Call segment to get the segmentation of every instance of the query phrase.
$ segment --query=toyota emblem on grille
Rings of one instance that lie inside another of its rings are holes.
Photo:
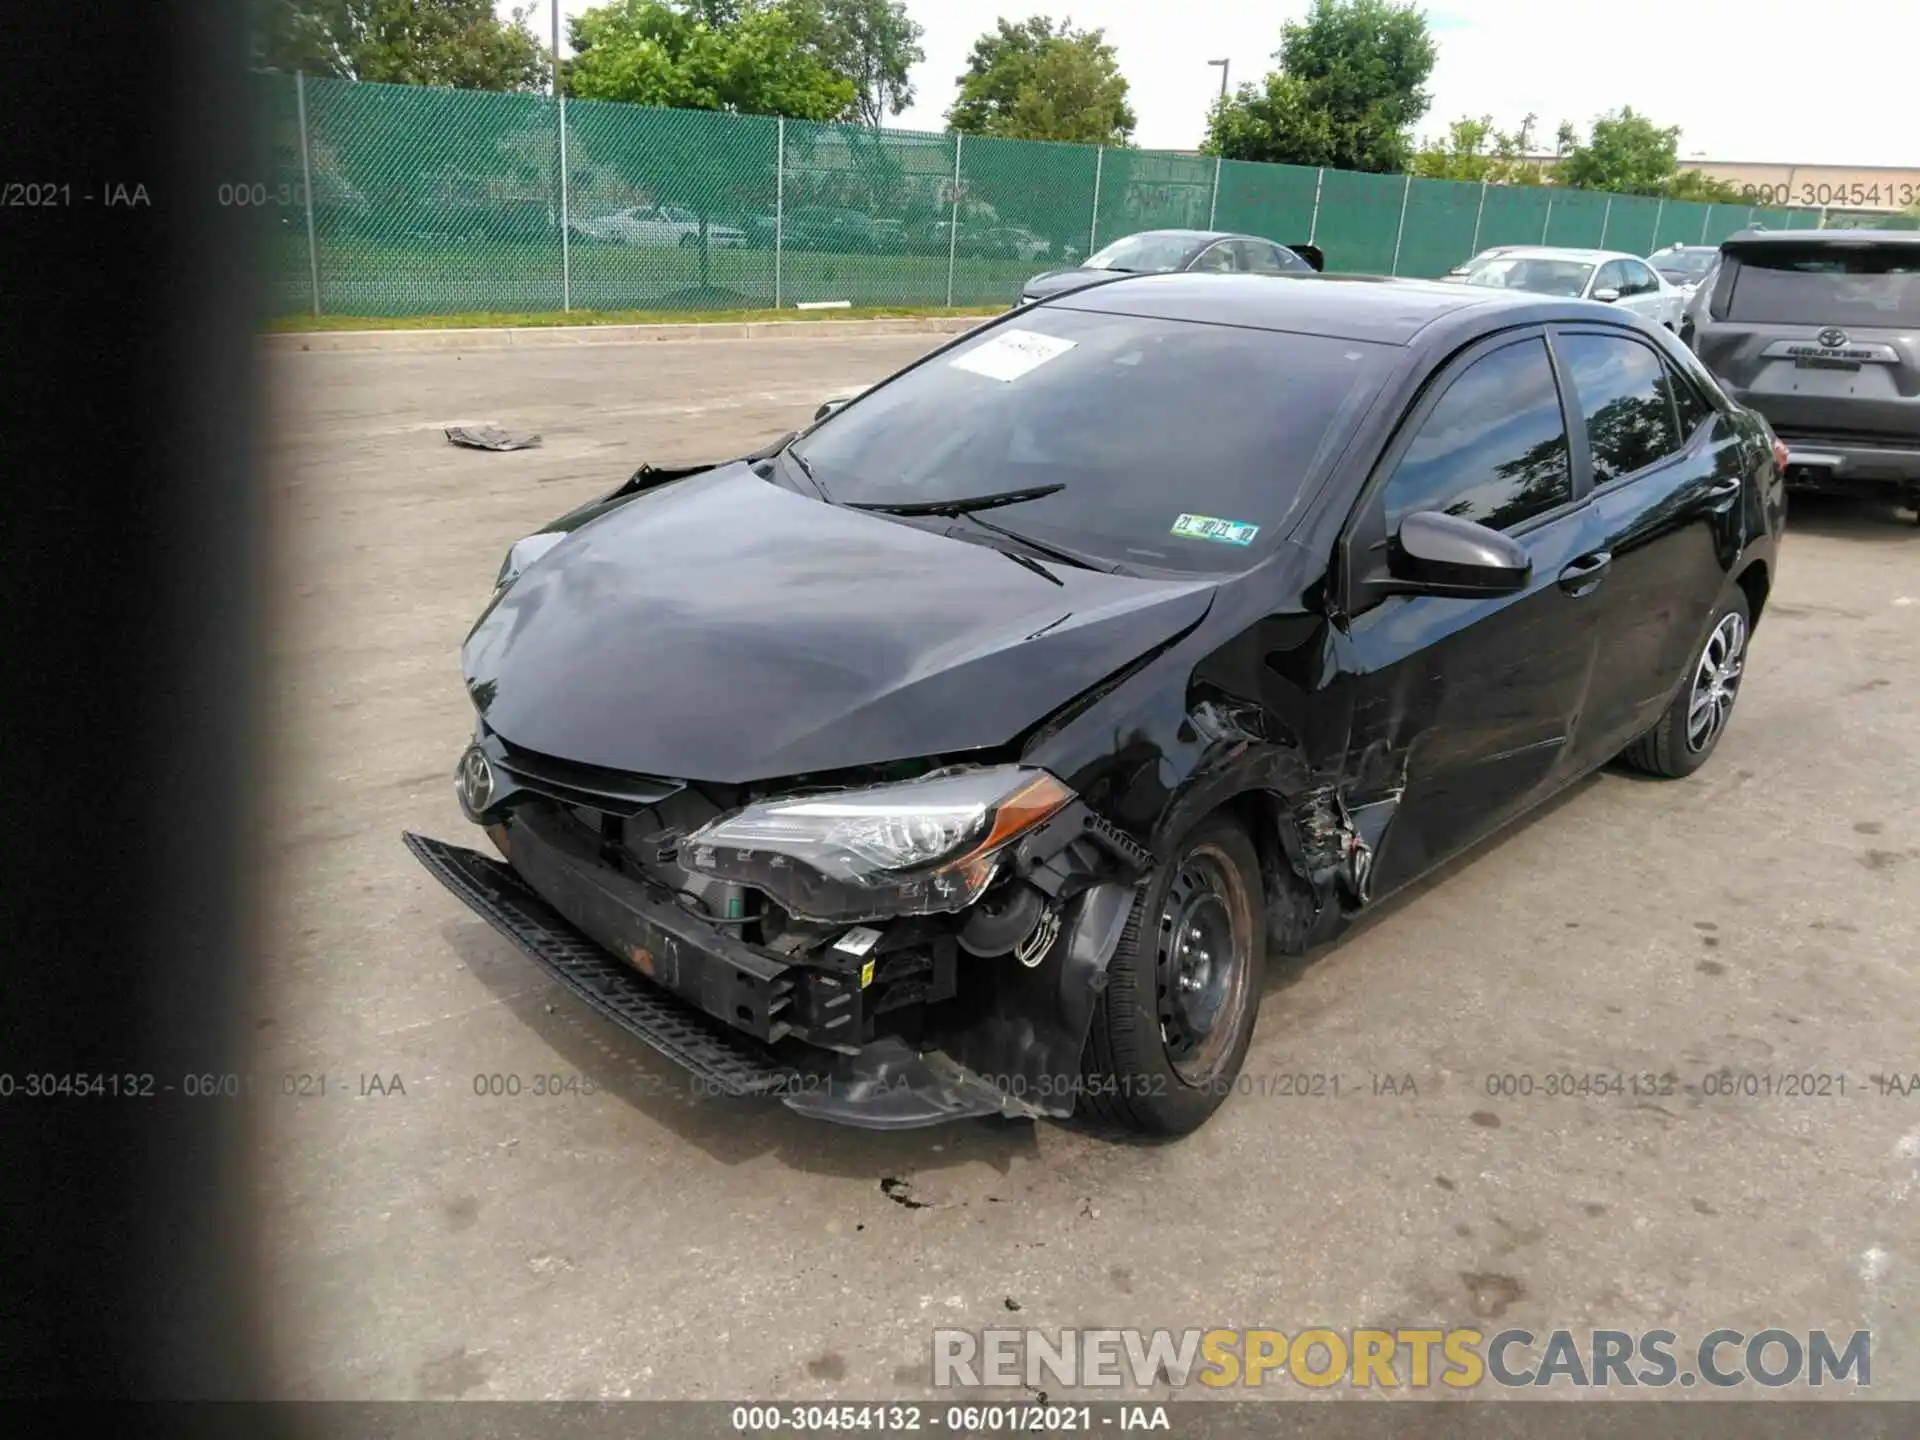
[[[1845,331],[1834,327],[1829,327],[1818,333],[1817,340],[1821,346],[1831,349],[1840,348],[1846,345],[1849,337]]]
[[[471,813],[477,815],[486,810],[493,798],[494,778],[490,764],[479,748],[475,746],[468,749],[463,756],[457,771],[456,782],[460,798]]]

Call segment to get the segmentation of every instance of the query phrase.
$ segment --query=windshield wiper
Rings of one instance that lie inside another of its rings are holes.
[[[848,502],[848,508],[901,516],[965,516],[978,511],[1027,502],[1061,492],[1067,487],[1061,483],[1053,483],[978,496],[939,500],[904,502]]]
[[[1054,543],[1037,541],[1026,535],[981,519],[976,515],[968,514],[964,517],[972,524],[1006,537],[1054,559],[1076,567],[1110,574],[1129,575],[1134,573],[1124,567]]]
[[[1064,587],[1065,581],[1032,556],[983,540],[979,542],[983,547],[1004,556],[1057,586]],[[949,531],[956,539],[960,532]]]
[[[905,518],[920,517],[942,517],[963,518],[973,525],[1009,539],[1043,555],[1078,568],[1128,576],[1134,573],[1122,566],[1051,542],[1038,541],[1022,533],[981,519],[976,512],[1025,502],[1061,492],[1067,487],[1060,482],[978,496],[936,501],[906,502],[848,502],[847,507]]]

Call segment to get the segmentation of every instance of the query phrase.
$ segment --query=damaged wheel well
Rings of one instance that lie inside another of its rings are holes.
[[[1770,586],[1770,576],[1765,560],[1755,560],[1739,573],[1736,581],[1746,596],[1750,624],[1758,623]]]
[[[1282,796],[1267,790],[1247,790],[1226,800],[1216,813],[1229,813],[1245,827],[1253,842],[1259,859],[1266,904],[1269,947],[1288,955],[1302,954],[1311,944],[1316,922],[1322,907],[1313,887],[1302,873],[1296,846],[1289,844],[1289,829],[1294,823],[1291,807]]]

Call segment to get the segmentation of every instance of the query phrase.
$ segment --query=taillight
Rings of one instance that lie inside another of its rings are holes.
[[[1774,459],[1778,472],[1784,475],[1788,467],[1790,458],[1788,447],[1776,437],[1771,441],[1771,447]]]

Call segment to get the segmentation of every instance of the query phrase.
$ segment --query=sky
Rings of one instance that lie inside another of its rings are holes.
[[[1681,157],[1745,162],[1920,166],[1919,71],[1920,11],[1913,0],[1826,0],[1816,8],[1754,0],[1612,0],[1596,5],[1549,4],[1541,0],[1443,0],[1425,8],[1440,56],[1428,85],[1433,103],[1418,133],[1438,137],[1454,117],[1490,114],[1501,128],[1514,128],[1529,111],[1548,147],[1561,120],[1572,120],[1584,136],[1592,118],[1625,104],[1681,131]],[[926,60],[914,70],[915,100],[890,126],[939,131],[974,40],[1000,17],[1017,20],[1034,12],[1070,18],[1078,28],[1103,28],[1127,80],[1143,149],[1196,149],[1221,76],[1208,60],[1228,59],[1231,85],[1258,80],[1273,66],[1282,24],[1309,11],[1307,0],[909,0],[909,12],[923,26]],[[541,37],[548,35],[552,0],[537,0],[530,22]],[[589,0],[558,0],[566,17],[589,8]]]

